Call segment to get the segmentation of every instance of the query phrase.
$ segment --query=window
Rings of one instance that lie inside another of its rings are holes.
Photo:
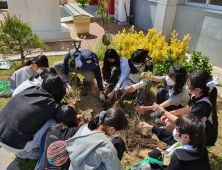
[[[214,9],[218,10],[222,10],[222,0],[186,0],[186,4],[189,5],[197,6],[202,7]]]

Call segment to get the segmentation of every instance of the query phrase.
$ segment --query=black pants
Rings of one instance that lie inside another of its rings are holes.
[[[119,160],[121,161],[122,159],[123,154],[126,149],[125,144],[125,143],[121,137],[115,137],[117,138],[113,138],[111,142],[112,142],[117,151]]]
[[[109,89],[112,88],[114,88],[117,83],[119,79],[120,71],[116,70],[115,70],[113,75],[111,75],[111,72],[107,72],[106,75],[107,73],[107,83],[109,83]]]

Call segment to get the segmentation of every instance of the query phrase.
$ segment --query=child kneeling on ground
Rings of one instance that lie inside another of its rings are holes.
[[[76,169],[83,170],[85,169],[90,170],[121,170],[123,169],[120,161],[122,157],[125,150],[125,144],[122,138],[118,137],[118,134],[120,130],[127,128],[128,124],[128,121],[123,110],[120,108],[112,108],[107,111],[103,111],[98,114],[90,120],[89,124],[83,125],[75,135],[75,136],[70,139],[66,141],[67,151],[68,151],[71,162],[69,170],[78,170]],[[113,138],[111,142],[106,136],[107,135]]]
[[[76,113],[73,107],[68,105],[63,105],[59,110],[57,114],[56,120],[57,122],[56,124],[52,124],[47,130],[46,135],[43,135],[41,142],[40,150],[38,167],[37,170],[50,169],[68,170],[70,165],[70,161],[68,152],[67,152],[65,140],[66,140],[74,136],[78,130],[78,124],[81,119],[82,115],[76,115]]]
[[[175,128],[172,133],[164,129],[159,128],[148,124],[144,122],[140,123],[139,126],[140,129],[145,129],[152,130],[152,133],[156,134],[159,139],[160,140],[172,146],[165,151],[158,148],[153,150],[152,152],[148,153],[149,157],[159,160],[162,157],[167,154],[170,155],[171,159],[169,165],[160,167],[158,164],[150,163],[152,170],[177,170],[181,169],[186,170],[210,170],[210,165],[207,150],[205,146],[205,127],[199,118],[195,116],[182,116],[177,119]]]

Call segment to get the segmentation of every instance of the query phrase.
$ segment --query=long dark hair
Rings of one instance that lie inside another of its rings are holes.
[[[187,72],[185,68],[186,67],[180,66],[175,66],[168,71],[168,75],[170,78],[175,77],[176,82],[175,80],[174,94],[172,95],[175,95],[181,93],[186,82],[187,76]]]
[[[47,132],[60,127],[63,125],[66,125],[68,127],[78,127],[77,119],[77,115],[73,107],[72,107],[68,105],[64,105],[60,107],[57,113],[56,120],[57,123],[56,124],[52,124],[47,130]]]
[[[52,95],[56,102],[60,104],[60,102],[65,95],[66,93],[66,87],[64,83],[60,77],[57,75],[51,74],[47,76],[43,81],[42,85],[42,89],[43,89],[48,92],[48,93]]]
[[[201,89],[203,94],[209,96],[211,104],[212,104],[212,109],[213,113],[212,116],[214,128],[218,129],[218,125],[217,108],[217,89],[214,87],[212,91],[210,91],[210,88],[206,86],[207,83],[211,81],[212,81],[212,77],[210,75],[207,71],[197,71],[195,72],[190,74],[189,78],[188,76],[188,81],[190,81],[191,87],[188,87],[193,90],[196,88],[200,88]]]
[[[128,121],[123,110],[124,109],[118,108],[110,108],[106,113],[102,120],[101,119],[101,123],[99,125],[99,115],[101,114],[98,114],[91,119],[88,125],[88,127],[90,130],[94,130],[101,124],[105,126],[107,126],[114,127],[116,131],[117,130],[121,130],[127,128],[128,124]]]
[[[132,62],[140,63],[144,63],[148,55],[149,51],[147,50],[138,49],[134,51],[131,58]]]
[[[113,49],[108,49],[105,53],[104,61],[104,65],[102,69],[103,76],[104,80],[108,80],[108,74],[106,74],[111,72],[111,66],[114,66],[114,64],[118,71],[119,70],[120,72],[120,57],[117,52]],[[112,63],[111,63],[106,59],[114,59],[116,60]]]
[[[16,69],[17,70],[18,70],[23,67],[28,66],[32,64],[37,64],[39,68],[40,67],[49,67],[48,62],[48,58],[44,55],[39,55],[34,58],[29,60],[24,64]]]
[[[190,139],[189,145],[192,145],[194,149],[195,148],[202,148],[205,146],[206,140],[205,128],[201,120],[196,116],[180,116],[176,121],[176,128],[180,134],[185,134],[189,135]]]
[[[38,78],[40,75],[42,79],[45,79],[48,75],[53,74],[57,75],[57,73],[55,69],[50,67],[49,67],[45,69],[39,74],[40,73],[35,74],[29,78],[29,81],[33,81],[35,79],[33,78]]]

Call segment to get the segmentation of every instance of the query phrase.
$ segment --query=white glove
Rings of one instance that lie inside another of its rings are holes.
[[[103,93],[100,93],[100,100],[101,102],[105,102],[105,97]]]
[[[74,94],[74,90],[70,87],[72,86],[68,86],[66,89],[67,94],[68,93],[70,93]]]

